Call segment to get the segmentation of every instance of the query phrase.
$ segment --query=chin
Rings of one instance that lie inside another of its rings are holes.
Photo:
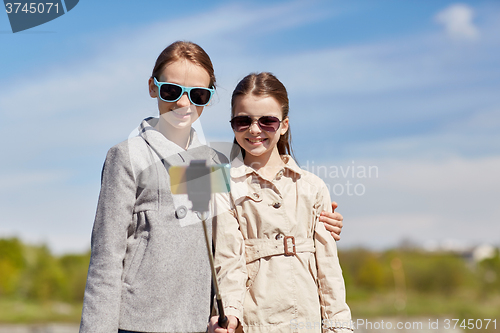
[[[245,149],[246,153],[251,154],[249,155],[255,156],[257,157],[262,155],[267,152],[267,149],[257,148],[257,149],[254,147],[245,147],[248,149]]]
[[[168,124],[173,127],[178,129],[182,129],[190,127],[194,122],[196,119],[191,118],[183,121],[179,121],[179,120],[172,117],[166,116],[165,119]]]
[[[192,122],[180,123],[175,123],[169,122],[174,128],[181,129],[190,128],[192,124]]]

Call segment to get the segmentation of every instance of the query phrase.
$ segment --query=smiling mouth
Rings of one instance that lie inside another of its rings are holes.
[[[186,118],[190,116],[192,112],[188,111],[189,112],[184,112],[186,111],[185,108],[181,108],[183,109],[171,109],[170,111],[174,113],[174,115],[178,118]]]
[[[246,140],[252,144],[260,144],[269,139],[266,138],[263,138],[255,139],[246,138]]]

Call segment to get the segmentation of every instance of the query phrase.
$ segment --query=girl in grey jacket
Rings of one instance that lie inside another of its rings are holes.
[[[146,119],[139,125],[139,134],[111,148],[108,152],[102,173],[101,190],[92,235],[91,248],[92,252],[85,293],[80,333],[116,333],[119,329],[140,332],[205,332],[210,312],[211,275],[205,246],[202,225],[198,216],[190,211],[190,203],[184,195],[171,196],[167,167],[171,165],[187,165],[191,159],[206,159],[212,163],[226,163],[227,159],[221,154],[200,143],[191,125],[201,114],[205,105],[209,103],[214,91],[215,78],[211,60],[202,48],[193,43],[187,42],[176,42],[165,49],[158,58],[152,76],[149,80],[150,97],[157,98],[160,117]]]

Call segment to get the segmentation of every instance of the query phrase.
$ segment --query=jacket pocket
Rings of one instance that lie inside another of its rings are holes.
[[[246,265],[247,271],[247,276],[248,276],[246,284],[247,289],[251,287],[259,271],[260,267],[260,260],[262,259],[258,259]]]
[[[139,238],[138,243],[134,252],[130,260],[130,264],[125,266],[124,273],[124,282],[129,285],[133,285],[132,284],[139,269],[143,260],[145,252],[147,245],[147,235],[144,235]]]
[[[144,211],[158,210],[160,197],[162,189],[160,186],[160,179],[159,172],[167,172],[163,170],[164,168],[162,163],[158,162],[152,164],[140,172],[136,177],[136,200],[134,208],[134,213],[138,213]],[[170,194],[169,190],[167,194]]]
[[[315,255],[312,252],[308,261],[309,271],[316,285],[318,285],[318,279],[317,274],[318,276],[316,261]]]

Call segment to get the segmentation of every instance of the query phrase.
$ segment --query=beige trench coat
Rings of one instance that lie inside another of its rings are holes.
[[[345,301],[345,289],[335,241],[319,220],[319,215],[323,210],[331,212],[331,199],[325,184],[319,177],[302,169],[288,156],[283,156],[286,165],[272,181],[264,179],[257,171],[245,165],[238,159],[234,160],[231,170],[231,193],[215,195],[214,221],[217,225],[215,237],[215,263],[226,315],[235,315],[243,324],[244,331],[250,333],[273,332],[320,332],[328,326],[336,332],[350,332],[351,319],[350,310]]]

